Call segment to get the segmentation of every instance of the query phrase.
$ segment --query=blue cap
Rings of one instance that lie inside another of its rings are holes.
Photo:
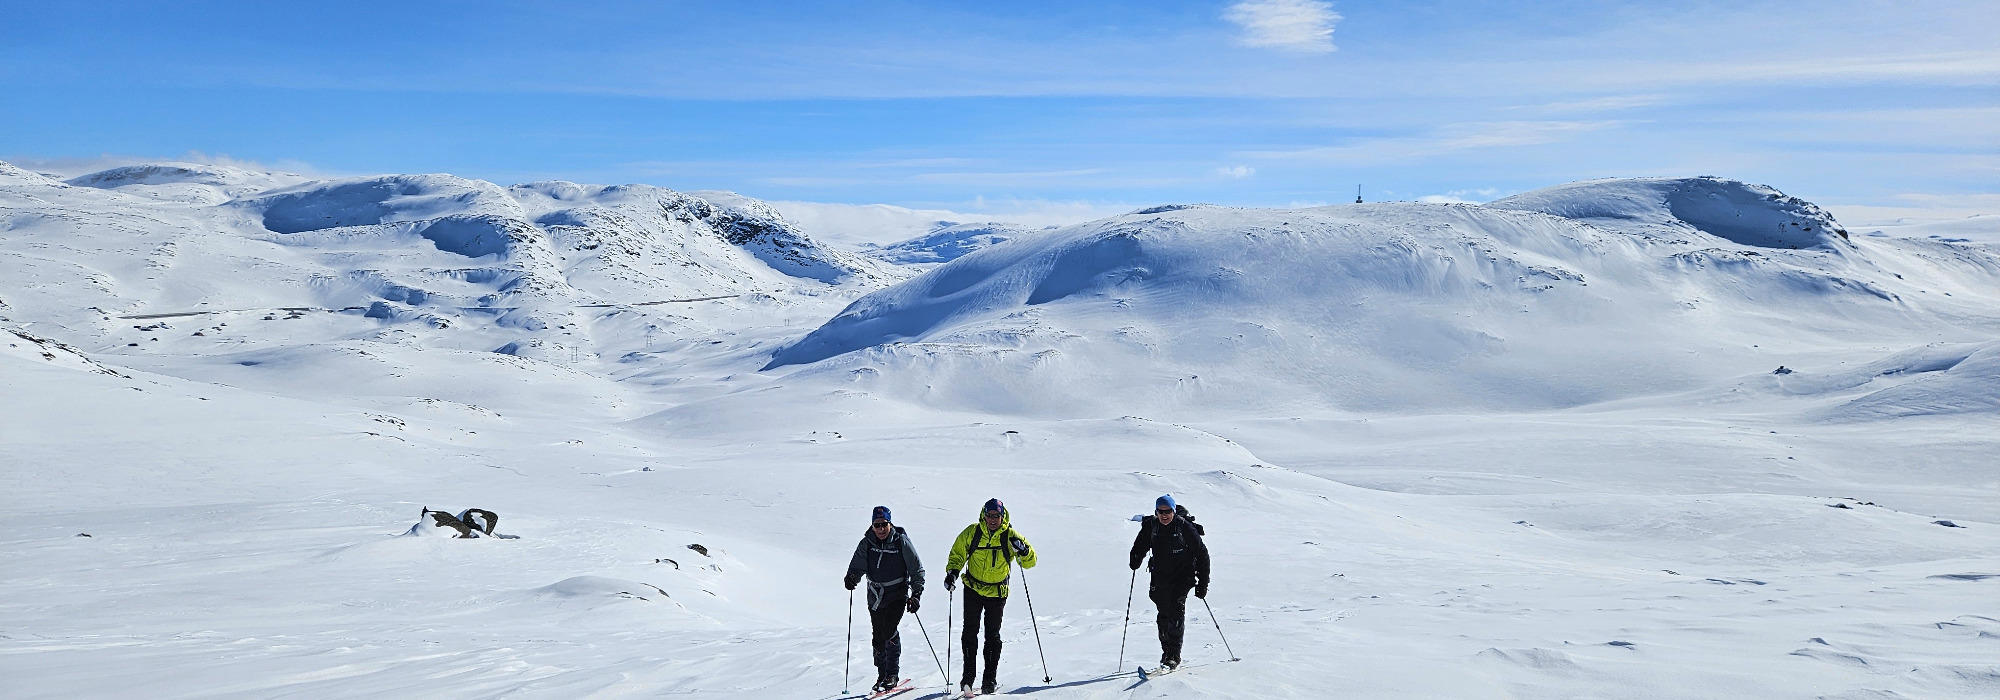
[[[871,522],[876,520],[892,522],[891,511],[887,506],[875,506],[872,512]]]
[[[1162,495],[1156,499],[1156,508],[1163,507],[1171,509],[1176,508],[1176,503],[1171,495]]]
[[[1003,502],[997,498],[987,500],[983,507],[982,512],[999,512],[1005,515],[1006,509]]]

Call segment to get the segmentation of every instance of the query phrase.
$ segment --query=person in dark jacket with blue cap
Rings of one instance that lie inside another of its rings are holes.
[[[1159,639],[1162,647],[1161,668],[1171,669],[1180,665],[1185,623],[1186,598],[1191,589],[1197,598],[1205,599],[1210,575],[1209,553],[1202,539],[1202,529],[1170,495],[1163,495],[1156,499],[1155,517],[1145,518],[1130,552],[1130,569],[1137,570],[1150,552],[1149,598],[1156,604]]]
[[[865,575],[869,582],[867,600],[871,620],[874,661],[879,676],[872,690],[879,691],[898,686],[901,646],[898,628],[904,612],[916,613],[924,586],[924,572],[915,547],[902,527],[893,525],[888,506],[877,506],[873,509],[870,528],[857,546],[844,580],[847,589],[852,591]]]

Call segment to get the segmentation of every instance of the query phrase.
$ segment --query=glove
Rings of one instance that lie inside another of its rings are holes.
[[[1129,568],[1135,571],[1140,568],[1144,556],[1142,555],[1130,557]]]
[[[1026,556],[1029,552],[1029,547],[1025,541],[1019,538],[1010,538],[1010,545],[1018,556]]]
[[[1208,589],[1208,585],[1206,581],[1198,583],[1194,591],[1195,596],[1199,599],[1205,599]]]
[[[844,583],[847,590],[854,590],[861,576],[850,573],[844,579]]]
[[[919,610],[920,604],[919,599],[915,598],[909,598],[906,603],[906,610],[913,614]]]
[[[944,586],[947,591],[954,591],[957,578],[959,574],[958,570],[948,571],[944,581]]]

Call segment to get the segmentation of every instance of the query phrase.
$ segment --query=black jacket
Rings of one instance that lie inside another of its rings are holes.
[[[915,547],[902,527],[893,527],[893,534],[886,541],[878,540],[871,531],[864,534],[851,559],[847,575],[850,580],[857,580],[864,575],[869,579],[869,609],[878,607],[881,596],[890,591],[900,592],[903,585],[909,586],[908,598],[921,598],[924,587],[924,571]]]
[[[1135,568],[1150,551],[1152,558],[1149,569],[1155,582],[1176,582],[1203,585],[1209,580],[1210,572],[1209,552],[1202,539],[1201,528],[1189,518],[1177,516],[1171,525],[1161,525],[1156,517],[1148,516],[1144,520],[1130,552],[1130,563]]]

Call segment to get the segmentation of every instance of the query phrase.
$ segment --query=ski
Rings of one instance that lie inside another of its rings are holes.
[[[876,692],[867,696],[867,700],[877,700],[892,697],[913,689],[912,680],[907,678],[902,680],[899,684],[891,688]]]
[[[1170,667],[1156,667],[1150,670],[1142,666],[1137,668],[1138,677],[1142,680],[1148,680],[1154,677],[1172,673],[1180,669],[1180,666]]]

